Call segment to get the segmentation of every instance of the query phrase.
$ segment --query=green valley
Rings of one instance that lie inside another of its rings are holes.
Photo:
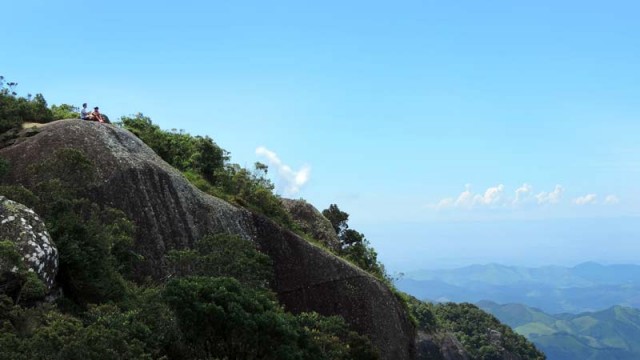
[[[511,327],[518,333],[525,336],[547,355],[549,359],[555,360],[574,359],[640,359],[640,310],[635,308],[619,306],[614,306],[606,310],[576,314],[564,314],[552,315],[545,313],[539,309],[520,304],[508,304],[502,305],[487,301],[481,301],[477,305]]]

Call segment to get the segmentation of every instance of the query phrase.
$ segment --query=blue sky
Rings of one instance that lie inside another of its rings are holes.
[[[43,92],[50,104],[68,103],[97,105],[113,118],[142,111],[164,128],[211,136],[242,165],[251,166],[256,160],[268,163],[281,195],[306,199],[321,209],[334,202],[351,214],[351,226],[365,233],[392,270],[476,262],[572,263],[584,260],[631,261],[626,254],[640,251],[640,230],[633,226],[640,215],[640,70],[640,24],[637,20],[640,3],[633,1],[491,1],[339,1],[236,1],[109,1],[105,2],[25,0],[2,4],[0,75],[18,83],[19,94]]]

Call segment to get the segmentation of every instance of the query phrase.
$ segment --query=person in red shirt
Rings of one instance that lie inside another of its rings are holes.
[[[90,120],[97,121],[101,123],[105,122],[104,121],[99,111],[99,107],[96,106],[92,112],[90,114],[88,119]]]

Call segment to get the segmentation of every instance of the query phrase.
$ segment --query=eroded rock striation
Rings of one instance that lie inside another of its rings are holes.
[[[35,272],[40,280],[51,290],[54,285],[58,267],[58,252],[43,222],[34,211],[23,205],[10,200],[0,195],[0,241],[9,241],[15,244],[15,249],[21,258],[22,264],[13,263],[7,259],[0,258],[0,278],[11,278],[8,273],[18,273],[20,265],[24,266],[28,271]],[[4,284],[0,284],[1,289]]]
[[[190,247],[198,239],[207,234],[224,232],[235,234],[255,243],[258,248],[274,260],[275,279],[273,286],[285,308],[293,312],[316,311],[325,315],[341,315],[359,332],[369,337],[384,359],[413,359],[415,355],[415,331],[403,306],[389,289],[374,277],[288,231],[268,219],[205,194],[193,186],[176,170],[166,163],[141,141],[129,132],[112,125],[74,120],[61,120],[41,127],[38,134],[0,150],[0,156],[10,161],[10,171],[6,178],[13,183],[31,187],[37,180],[28,170],[30,164],[48,160],[57,149],[72,148],[83,152],[96,166],[97,176],[89,195],[96,203],[120,209],[136,224],[135,251],[144,256],[144,262],[136,271],[137,277],[161,279],[167,275],[163,257],[169,250]]]

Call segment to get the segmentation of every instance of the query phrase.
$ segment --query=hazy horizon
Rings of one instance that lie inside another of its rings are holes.
[[[587,262],[596,262],[604,265],[619,264],[640,264],[636,256],[640,251],[640,229],[636,225],[640,218],[592,218],[586,219],[506,220],[493,222],[467,221],[367,225],[367,235],[378,253],[381,260],[390,272],[407,272],[424,269],[444,269],[493,263],[508,266],[538,267],[543,266],[561,266],[570,267]]]

